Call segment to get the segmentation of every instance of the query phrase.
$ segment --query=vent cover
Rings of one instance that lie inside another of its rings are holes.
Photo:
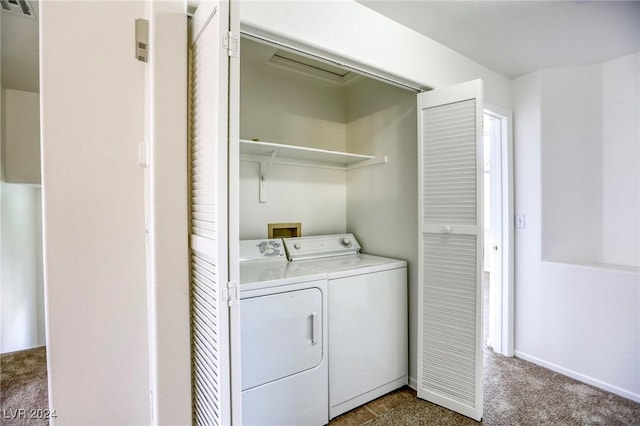
[[[267,60],[267,64],[280,68],[286,71],[336,84],[342,86],[350,84],[357,78],[356,74],[339,66],[335,65],[306,56],[297,54],[286,50],[278,50]]]
[[[7,12],[29,17],[33,17],[34,15],[33,10],[30,5],[28,1],[24,0],[0,0],[0,6],[2,10]]]

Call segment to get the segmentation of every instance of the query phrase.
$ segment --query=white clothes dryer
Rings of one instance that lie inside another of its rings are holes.
[[[283,240],[291,263],[326,271],[328,280],[329,366],[329,415],[330,419],[407,384],[408,374],[408,332],[407,261],[358,253],[360,246],[352,233],[326,236],[287,238]]]
[[[316,426],[328,424],[327,287],[326,273],[287,261],[281,239],[261,240],[246,240],[240,242],[240,275],[242,406],[243,424],[251,426],[266,425],[280,426],[291,425],[305,425]]]

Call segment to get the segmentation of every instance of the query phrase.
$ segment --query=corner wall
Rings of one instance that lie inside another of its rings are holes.
[[[388,163],[354,169],[347,172],[347,231],[355,234],[365,253],[407,260],[409,319],[409,381],[412,386],[416,386],[417,370],[418,278],[418,215],[417,102],[416,93],[370,79],[361,79],[347,90],[347,147],[349,152],[364,152],[378,156],[388,155]]]
[[[630,265],[640,266],[640,53],[636,53],[602,64],[603,122],[602,169],[602,192],[603,200],[602,223],[602,262],[607,264]]]
[[[542,182],[543,233],[542,252],[543,259],[564,262],[618,265],[640,268],[640,108],[640,54],[637,53],[600,64],[541,70],[541,94]]]
[[[0,196],[0,217],[2,233],[0,233],[0,295],[0,354],[28,349],[45,345],[44,295],[42,263],[42,221],[41,188],[37,186],[0,182],[2,186]]]
[[[6,89],[0,85],[0,153],[0,331],[0,354],[28,349],[45,345],[44,292],[42,260],[42,210],[40,180],[39,101],[38,93]]]
[[[548,260],[599,263],[602,257],[602,195],[603,191],[602,170],[602,111],[603,107],[602,86],[602,67],[598,65],[554,69],[541,71],[540,114],[541,125],[542,203],[542,258]]]
[[[3,162],[2,167],[5,181],[11,183],[41,184],[40,129],[39,122],[39,94],[20,90],[4,89],[4,103],[5,125],[2,142]]]
[[[546,108],[549,92],[545,83],[563,73],[563,70],[544,70],[523,76],[513,81],[514,135],[515,213],[526,214],[526,229],[515,229],[515,354],[522,358],[636,401],[640,401],[640,274],[633,268],[576,264],[545,261],[543,247],[547,236],[542,223],[553,218],[547,216],[545,192],[554,190],[553,185],[563,185],[570,181],[575,170],[572,165],[549,167],[548,151],[560,148],[548,146],[559,141],[549,137],[549,129],[544,118],[551,110]],[[594,197],[587,208],[600,211],[603,201]],[[601,179],[600,173],[596,170],[587,179]],[[600,232],[583,227],[583,232]]]

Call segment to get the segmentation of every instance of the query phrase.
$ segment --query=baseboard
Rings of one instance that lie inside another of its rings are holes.
[[[514,356],[533,363],[587,384],[591,385],[612,393],[633,401],[640,403],[640,394],[631,392],[626,390],[599,380],[543,360],[536,357],[516,350]]]
[[[417,390],[417,379],[413,377],[409,377],[408,380],[408,386],[414,390],[418,391]]]

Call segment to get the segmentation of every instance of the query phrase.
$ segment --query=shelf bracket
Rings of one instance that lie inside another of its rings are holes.
[[[259,166],[259,203],[266,203],[266,189],[265,184],[266,178],[273,164],[273,162],[276,156],[277,152],[275,149],[271,154],[271,155],[268,161],[260,161]]]

